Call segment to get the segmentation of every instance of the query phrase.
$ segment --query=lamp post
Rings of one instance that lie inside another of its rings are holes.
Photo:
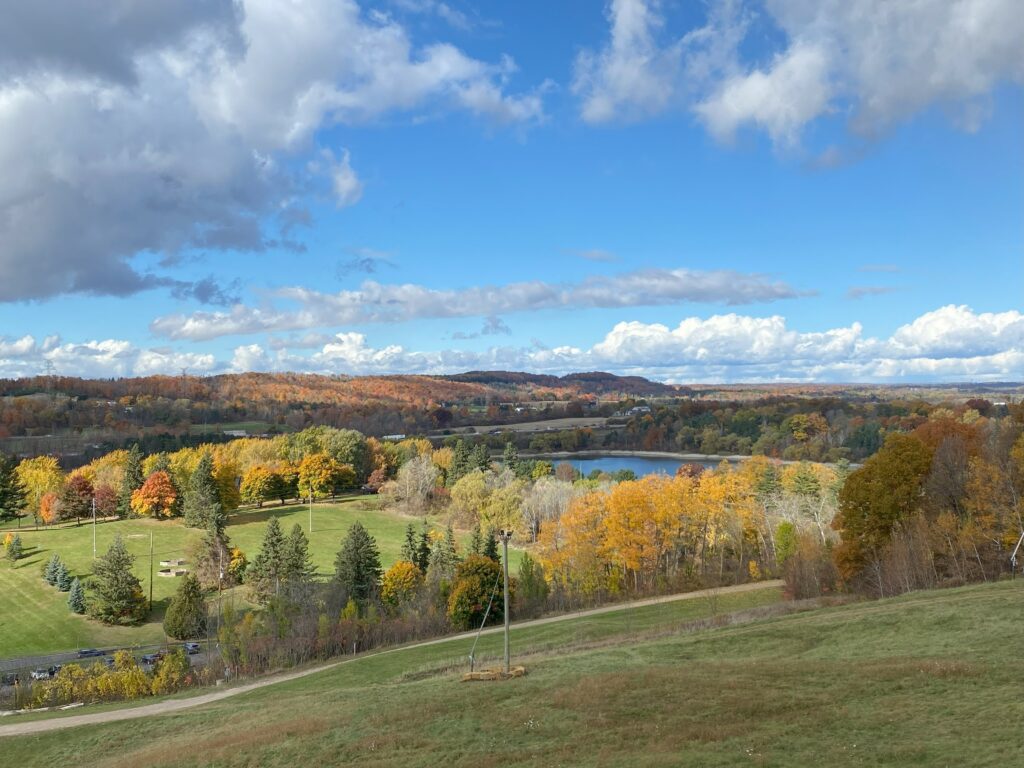
[[[510,672],[510,616],[509,593],[508,560],[508,543],[513,534],[512,530],[501,529],[498,534],[502,543],[503,551],[504,604],[504,671],[507,676]]]

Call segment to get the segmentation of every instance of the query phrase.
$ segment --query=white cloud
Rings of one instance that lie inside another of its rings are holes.
[[[290,226],[306,218],[294,205],[320,179],[327,179],[340,206],[357,203],[363,188],[347,153],[316,164],[317,180],[294,155],[315,152],[314,134],[323,127],[366,122],[394,112],[462,110],[497,123],[535,122],[543,118],[542,89],[518,97],[507,90],[516,65],[507,57],[488,64],[443,41],[416,47],[402,26],[381,14],[364,14],[355,0],[166,2],[119,1],[116,13],[83,12],[79,4],[1,2],[5,21],[0,30],[0,237],[0,302],[42,298],[69,292],[120,295],[163,286],[197,298],[225,299],[224,289],[195,288],[163,275],[141,272],[131,259],[140,252],[156,253],[165,269],[189,249],[261,251],[272,242],[288,243]]]
[[[633,119],[688,105],[718,140],[729,141],[745,125],[762,129],[781,147],[796,144],[804,127],[821,116],[834,113],[848,115],[850,128],[862,136],[874,137],[896,123],[934,105],[947,109],[957,127],[974,131],[987,116],[991,94],[1001,82],[1024,83],[1024,57],[1019,53],[1024,33],[1024,15],[1017,0],[814,0],[765,0],[762,17],[755,18],[755,4],[746,0],[711,0],[707,24],[678,37],[668,34],[656,0],[615,0],[609,5],[610,41],[600,52],[584,51],[577,60],[575,91],[581,97],[581,117],[590,122]],[[759,41],[782,37],[781,46],[759,61],[746,59],[743,43],[756,32]]]
[[[801,331],[790,328],[783,316],[753,317],[733,313],[683,319],[674,329],[659,323],[619,322],[590,348],[562,345],[550,349],[536,343],[529,347],[495,346],[483,351],[444,349],[431,351],[409,350],[398,343],[375,348],[361,332],[271,338],[269,351],[258,343],[236,347],[229,361],[218,361],[214,355],[166,348],[140,349],[125,340],[108,340],[66,344],[51,338],[39,345],[32,336],[16,340],[0,339],[0,376],[38,375],[50,360],[60,374],[98,377],[175,373],[184,367],[196,374],[226,371],[268,370],[354,374],[423,373],[441,374],[475,370],[522,370],[560,374],[583,370],[604,370],[674,382],[805,381],[873,382],[877,381],[1024,380],[1024,314],[1015,310],[998,313],[978,313],[965,306],[949,305],[924,314],[884,338],[865,337],[860,323],[821,331]]]
[[[648,269],[611,276],[591,276],[576,284],[550,284],[539,280],[495,286],[479,286],[456,290],[440,290],[414,284],[385,284],[366,280],[358,290],[344,290],[332,295],[300,287],[279,289],[276,295],[301,305],[297,312],[237,305],[227,312],[207,312],[159,317],[150,325],[154,333],[170,338],[201,340],[227,335],[305,329],[374,322],[398,322],[428,318],[479,317],[543,309],[652,306],[689,302],[739,304],[770,302],[805,295],[785,283],[762,275],[724,270]]]

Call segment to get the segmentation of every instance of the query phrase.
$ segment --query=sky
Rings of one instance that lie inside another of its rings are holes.
[[[0,1],[0,377],[55,373],[94,377],[277,370],[343,374],[440,373],[495,369],[554,373],[600,369],[670,382],[931,382],[1024,380],[1024,18],[1017,0],[643,0],[491,3],[431,0],[132,0],[103,4],[80,0]]]

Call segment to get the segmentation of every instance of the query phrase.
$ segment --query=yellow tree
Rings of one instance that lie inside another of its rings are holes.
[[[601,553],[602,519],[605,513],[605,493],[593,492],[573,499],[564,513],[557,519],[542,527],[538,539],[538,554],[546,573],[552,581],[585,594],[591,594],[608,585],[604,558]]]
[[[423,581],[423,575],[419,568],[411,562],[404,560],[399,560],[383,576],[381,582],[381,597],[385,605],[396,609],[413,598]]]
[[[315,498],[333,491],[342,467],[336,460],[324,453],[307,454],[300,462],[298,472],[299,492],[305,496],[311,495]]]
[[[59,494],[64,482],[64,477],[57,459],[51,456],[42,456],[23,460],[17,466],[16,473],[22,485],[26,491],[26,500],[28,509],[32,512],[38,524],[40,509],[40,503],[43,496],[48,493]]]

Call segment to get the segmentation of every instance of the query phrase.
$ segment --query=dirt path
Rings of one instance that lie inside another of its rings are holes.
[[[241,685],[187,698],[163,701],[124,709],[51,719],[0,725],[0,737],[34,734],[80,726],[129,720],[174,712],[219,701],[257,689],[319,673],[371,657],[473,638],[476,632],[468,632],[383,650],[289,673],[278,674]],[[639,600],[517,623],[512,626],[512,631],[647,606],[708,597],[712,590],[711,589]],[[781,586],[783,582],[776,580],[720,588],[715,590],[719,596]],[[502,631],[501,626],[484,630],[483,634],[491,634]]]

